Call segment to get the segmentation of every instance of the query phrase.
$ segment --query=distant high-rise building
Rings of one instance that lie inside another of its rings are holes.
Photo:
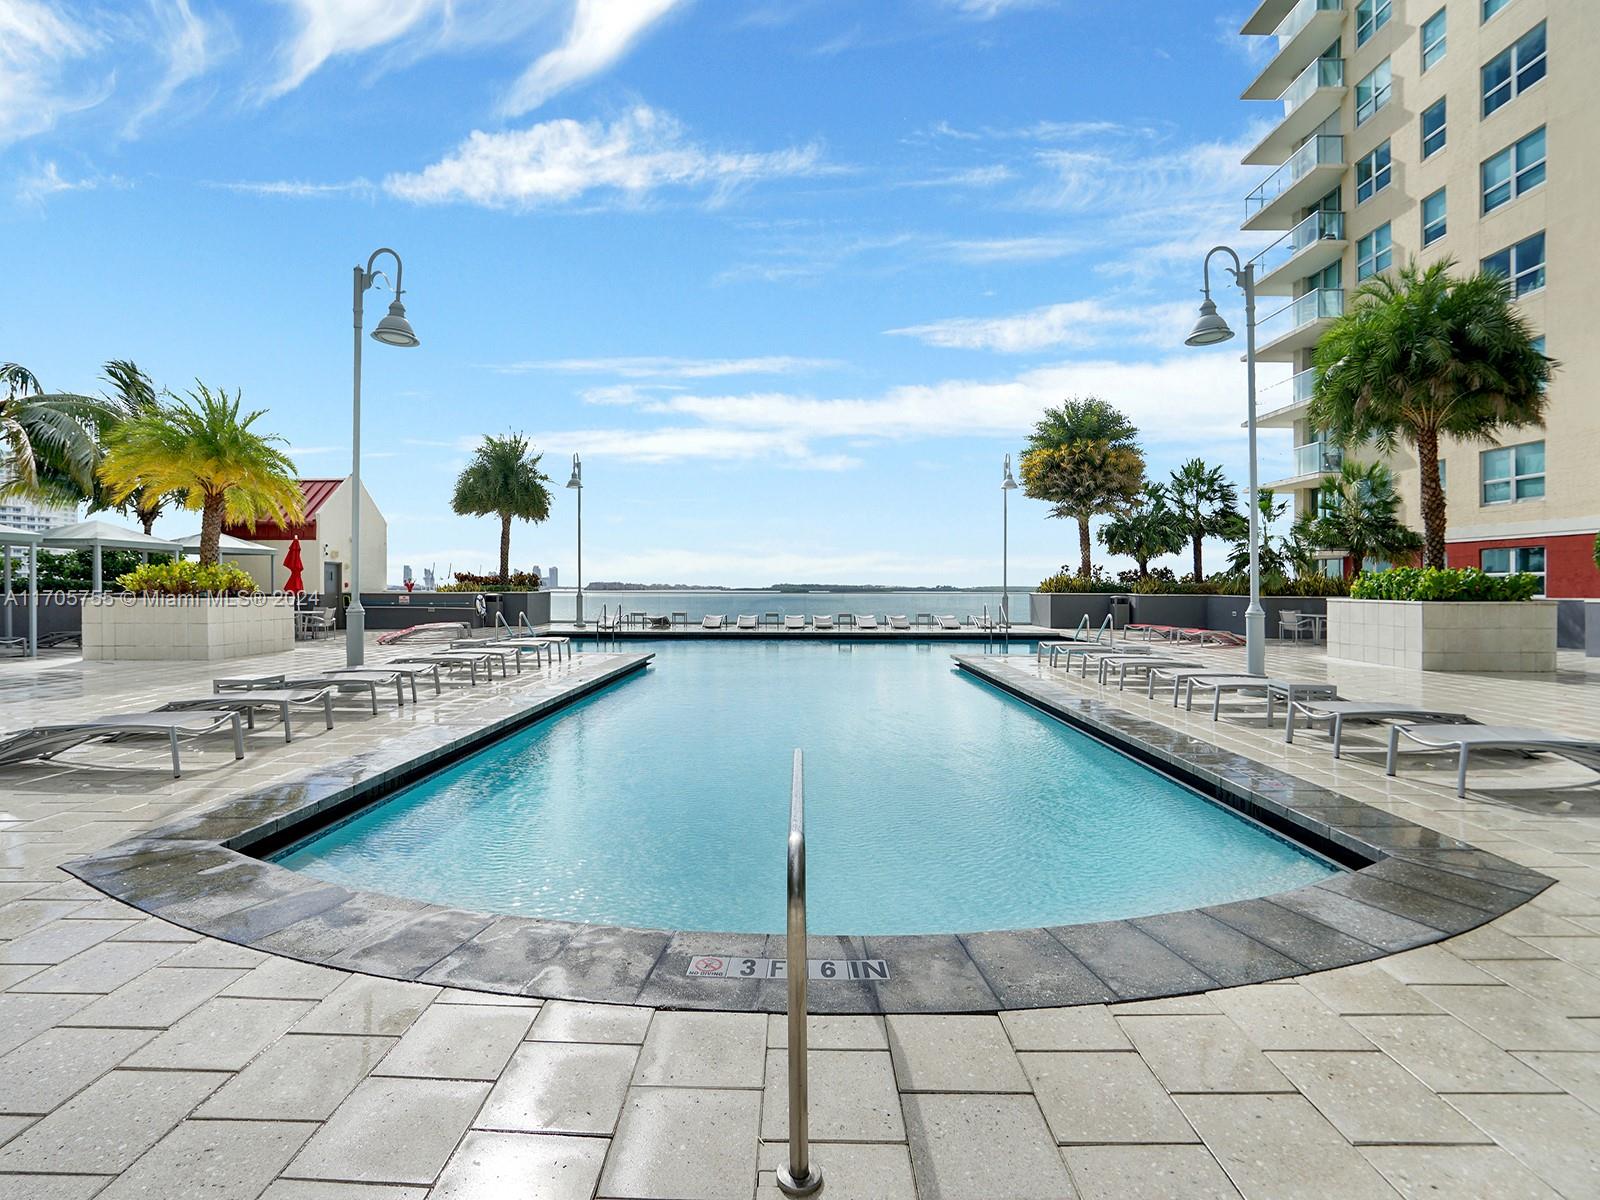
[[[545,588],[553,589],[559,587],[559,574],[557,566],[551,565],[541,577]]]
[[[1268,55],[1243,98],[1276,101],[1281,113],[1243,162],[1262,166],[1267,178],[1245,200],[1245,230],[1285,232],[1257,257],[1260,359],[1291,364],[1295,372],[1276,401],[1264,394],[1262,425],[1294,431],[1294,473],[1267,486],[1294,495],[1296,513],[1314,511],[1321,481],[1339,470],[1345,451],[1323,442],[1306,418],[1312,390],[1311,352],[1356,285],[1414,258],[1425,264],[1451,257],[1463,272],[1486,268],[1506,274],[1523,312],[1560,368],[1550,387],[1546,427],[1509,431],[1499,445],[1447,441],[1439,447],[1448,507],[1447,550],[1449,565],[1539,574],[1551,596],[1600,596],[1593,554],[1600,513],[1600,477],[1588,460],[1600,445],[1600,408],[1591,391],[1600,368],[1600,339],[1592,328],[1589,269],[1600,268],[1600,142],[1593,125],[1600,89],[1586,65],[1589,50],[1600,51],[1600,1],[1582,0],[1258,0],[1241,33],[1268,37]],[[1419,474],[1414,456],[1405,447],[1386,458],[1396,474],[1408,524],[1420,529]]]
[[[32,532],[39,532],[64,525],[72,524],[80,520],[80,506],[44,504],[14,496],[0,497],[0,524]],[[14,477],[8,468],[0,467],[0,485],[8,482]]]

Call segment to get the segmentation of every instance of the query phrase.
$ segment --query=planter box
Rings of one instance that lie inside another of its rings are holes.
[[[1416,670],[1497,673],[1546,673],[1555,671],[1557,644],[1557,604],[1553,601],[1499,602],[1423,602],[1328,598],[1328,657]]]
[[[1072,629],[1079,625],[1084,615],[1088,616],[1091,627],[1098,627],[1109,613],[1111,593],[1029,593],[1030,625],[1053,629]],[[1013,612],[1017,608],[1013,599]]]
[[[535,627],[548,626],[551,622],[551,593],[541,590],[532,592],[498,592],[501,613],[509,624],[516,628],[519,622],[519,615],[525,617],[528,623]]]
[[[288,651],[294,648],[294,605],[290,597],[269,596],[213,599],[107,596],[86,598],[83,608],[83,657],[87,660],[199,660],[210,661]]]

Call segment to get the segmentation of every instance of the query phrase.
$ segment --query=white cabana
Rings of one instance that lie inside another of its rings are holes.
[[[223,533],[219,538],[219,558],[223,560],[240,557],[264,557],[268,564],[267,591],[275,591],[275,569],[278,553],[274,548]],[[182,556],[198,558],[202,534],[196,533],[176,540],[176,545],[180,547]]]
[[[93,548],[92,592],[96,594],[102,593],[102,551],[107,550],[131,550],[143,552],[147,562],[152,552],[180,557],[181,548],[178,543],[145,534],[141,531],[124,527],[100,519],[91,519],[45,531],[39,541],[43,547],[53,549],[74,549]]]
[[[27,649],[29,657],[36,657],[38,645],[37,627],[38,621],[38,548],[43,535],[38,533],[0,524],[0,550],[3,554],[4,604],[4,637],[9,646],[13,638],[13,605],[11,601],[13,572],[12,567],[13,548],[26,547],[28,551],[29,575],[29,599]]]

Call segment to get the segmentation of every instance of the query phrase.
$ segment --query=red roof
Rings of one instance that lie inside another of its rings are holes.
[[[299,479],[298,483],[303,493],[303,516],[299,523],[289,526],[270,521],[258,522],[254,529],[224,521],[222,532],[231,536],[260,541],[289,541],[297,538],[315,540],[317,536],[316,515],[346,479],[342,478]]]

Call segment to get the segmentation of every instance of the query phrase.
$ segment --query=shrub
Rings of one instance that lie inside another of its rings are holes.
[[[1086,576],[1064,571],[1042,580],[1036,591],[1041,593],[1052,594],[1116,593],[1125,590],[1120,583],[1109,581],[1097,574]]]
[[[1501,576],[1489,575],[1477,568],[1417,568],[1401,567],[1357,576],[1349,590],[1353,598],[1414,601],[1527,601],[1539,591],[1539,577],[1524,573]]]
[[[442,585],[439,590],[449,592],[514,592],[539,591],[543,585],[539,574],[516,570],[504,577],[497,574],[479,574],[468,572],[456,571],[452,582]]]
[[[255,594],[258,589],[254,580],[247,572],[229,563],[205,565],[189,560],[145,563],[118,578],[118,586],[133,594],[170,596],[183,595],[240,596]]]

